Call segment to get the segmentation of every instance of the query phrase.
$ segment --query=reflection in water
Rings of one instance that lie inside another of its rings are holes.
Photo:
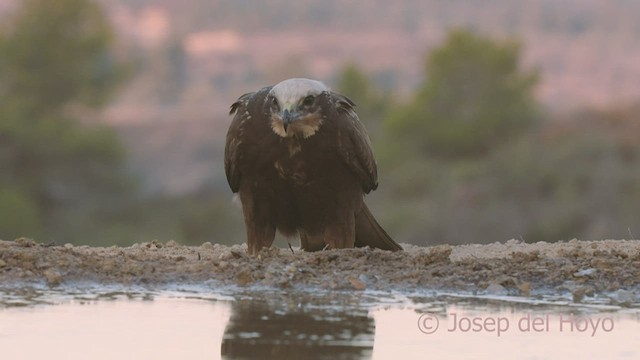
[[[372,354],[375,326],[373,320],[365,312],[361,314],[331,311],[321,308],[307,309],[295,305],[283,308],[252,300],[241,300],[232,304],[232,313],[224,333],[221,351],[222,359],[370,359]]]
[[[489,304],[448,299],[416,298],[409,302],[383,304],[381,298],[333,294],[250,293],[236,295],[234,299],[209,296],[209,300],[188,298],[118,296],[110,300],[68,300],[62,304],[0,308],[0,359],[92,360],[129,359],[171,360],[176,359],[403,359],[574,359],[640,359],[640,308],[592,307],[580,308],[571,303],[557,306],[518,305],[511,303]]]

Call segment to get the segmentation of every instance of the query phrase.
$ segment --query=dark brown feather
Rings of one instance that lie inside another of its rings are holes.
[[[242,144],[245,139],[244,132],[246,127],[252,127],[251,121],[253,116],[255,116],[256,108],[260,106],[264,100],[264,97],[270,88],[264,88],[257,92],[253,92],[244,94],[235,102],[231,105],[229,115],[235,114],[227,133],[224,158],[225,172],[230,187],[235,194],[239,191],[240,179],[241,173],[238,164],[243,161],[240,149],[243,148]]]
[[[402,247],[390,237],[386,231],[380,226],[368,208],[366,204],[363,204],[362,210],[355,216],[355,247],[365,247],[367,246],[384,250],[397,251],[402,250]]]
[[[361,180],[363,190],[366,194],[378,187],[377,177],[377,167],[370,140],[366,130],[354,110],[354,105],[352,101],[340,94],[332,93],[339,114],[338,149],[343,159]]]
[[[322,111],[322,123],[317,132],[308,138],[279,136],[271,129],[271,119],[264,102],[271,87],[266,87],[257,92],[245,94],[232,104],[230,113],[235,115],[227,134],[225,150],[225,172],[232,191],[239,194],[247,229],[247,241],[250,253],[256,253],[260,248],[271,246],[277,229],[286,236],[300,235],[302,248],[309,251],[319,250],[328,245],[331,249],[359,246],[369,246],[389,250],[401,250],[400,246],[391,239],[375,220],[364,203],[363,196],[377,187],[377,170],[370,141],[365,129],[356,115],[353,102],[344,96],[327,91],[318,96],[319,107]]]

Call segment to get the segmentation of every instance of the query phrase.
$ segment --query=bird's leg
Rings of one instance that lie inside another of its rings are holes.
[[[241,191],[240,195],[247,235],[247,239],[248,253],[251,255],[256,255],[262,248],[271,246],[275,238],[275,233],[276,227],[269,221],[268,210],[263,207],[257,207],[254,199],[254,195],[253,191]]]
[[[254,255],[258,253],[262,248],[269,248],[272,244],[274,240],[275,236],[275,226],[264,225],[260,226],[247,227],[247,238],[248,252],[250,255]]]
[[[355,243],[355,218],[353,214],[349,214],[340,218],[339,222],[332,224],[325,229],[324,236],[324,241],[327,246],[328,244],[329,249],[334,249],[353,248]]]

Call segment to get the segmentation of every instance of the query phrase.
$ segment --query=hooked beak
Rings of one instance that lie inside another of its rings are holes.
[[[287,132],[288,127],[290,123],[291,123],[293,118],[292,114],[288,109],[284,109],[284,110],[282,113],[283,129],[284,127],[285,132]]]

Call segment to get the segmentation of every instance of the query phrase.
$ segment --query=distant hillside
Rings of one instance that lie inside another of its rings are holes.
[[[542,81],[539,91],[539,98],[547,104],[559,108],[629,102],[640,98],[640,6],[640,1],[618,0],[489,0],[479,1],[457,0],[398,0],[391,6],[384,0],[326,0],[321,2],[309,0],[254,1],[250,0],[97,0],[106,7],[128,52],[134,53],[147,77],[164,83],[176,81],[159,75],[168,66],[183,66],[184,89],[190,99],[196,98],[209,105],[206,99],[227,103],[236,92],[256,87],[293,73],[303,73],[330,81],[340,66],[347,62],[356,62],[370,72],[379,83],[402,94],[411,89],[422,75],[422,61],[429,49],[437,45],[451,28],[463,26],[499,37],[515,37],[523,41],[526,64],[542,69]],[[150,103],[159,84],[136,88],[135,104]],[[0,14],[8,11],[17,0],[0,0]],[[174,56],[185,51],[181,64]]]
[[[543,75],[538,97],[545,103],[558,108],[574,107],[586,104],[600,106],[640,99],[640,8],[640,2],[624,0],[601,1],[597,0],[498,0],[474,1],[406,0],[396,1],[391,9],[386,1],[311,0],[267,2],[254,1],[166,0],[100,0],[109,10],[120,34],[136,46],[141,47],[148,58],[143,64],[145,72],[154,72],[151,78],[166,83],[167,79],[157,75],[166,65],[157,65],[163,61],[175,62],[175,50],[183,51],[184,60],[178,66],[184,66],[185,88],[190,99],[198,98],[210,106],[212,99],[226,105],[237,92],[263,85],[292,74],[318,77],[330,82],[344,62],[355,62],[371,73],[378,83],[402,94],[413,88],[422,75],[422,62],[429,49],[437,45],[451,28],[463,26],[499,37],[513,37],[523,41],[525,62],[530,66],[540,68]]]
[[[178,2],[173,0],[99,0],[110,7],[128,7],[136,11],[153,6],[162,7],[171,13],[180,31],[196,31],[206,29],[231,28],[242,31],[261,31],[266,28],[274,30],[291,30],[303,27],[323,28],[329,27],[352,30],[391,28],[413,31],[424,27],[435,28],[447,28],[452,26],[467,25],[481,28],[520,32],[524,30],[558,33],[581,34],[593,32],[609,32],[615,29],[631,28],[637,30],[640,18],[640,2],[624,0],[489,0],[479,1],[457,0],[395,0],[392,7],[385,0],[325,0],[321,2],[310,0],[283,0],[270,2],[246,0],[227,1],[219,0],[183,0]]]

